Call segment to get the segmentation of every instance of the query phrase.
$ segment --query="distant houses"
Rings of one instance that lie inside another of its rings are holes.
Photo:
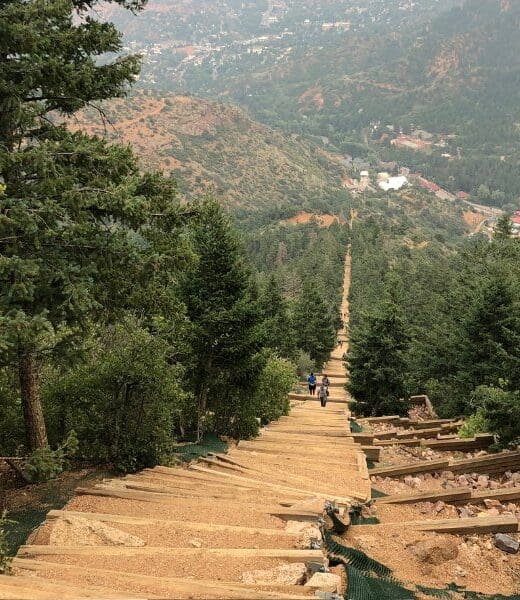
[[[397,191],[408,185],[408,179],[404,176],[400,176],[392,177],[388,177],[380,179],[378,183],[379,188],[386,192],[391,191]]]

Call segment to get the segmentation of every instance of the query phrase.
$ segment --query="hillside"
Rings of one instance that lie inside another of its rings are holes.
[[[124,99],[115,100],[102,106],[103,114],[93,109],[83,113],[74,120],[74,126],[102,136],[131,144],[146,168],[161,169],[177,177],[182,194],[198,195],[213,190],[234,206],[245,208],[279,208],[287,209],[293,205],[299,209],[325,207],[338,197],[345,197],[340,190],[341,177],[344,171],[339,161],[332,155],[296,136],[286,136],[251,120],[241,109],[225,104],[206,101],[186,96],[145,92]]]
[[[390,137],[401,129],[407,132],[420,129],[442,138],[443,146],[432,151],[430,159],[416,153],[391,152],[392,157],[414,169],[422,170],[453,191],[460,189],[475,194],[482,184],[490,188],[488,203],[503,204],[512,202],[518,197],[520,153],[519,107],[520,103],[520,5],[510,0],[472,0],[458,3],[422,3],[432,7],[429,13],[409,17],[406,23],[383,27],[374,15],[375,22],[357,25],[350,13],[351,29],[347,32],[324,35],[301,30],[301,23],[292,22],[293,36],[278,40],[258,42],[241,52],[234,46],[221,46],[219,50],[185,64],[178,79],[173,78],[168,85],[208,97],[220,96],[246,106],[259,121],[291,131],[328,137],[340,151],[358,156],[382,155],[388,159],[389,144],[373,144],[385,133]],[[155,68],[154,77],[158,85],[165,83]],[[394,5],[390,14],[402,12]],[[343,3],[337,0],[338,17]],[[167,57],[157,59],[167,66]]]

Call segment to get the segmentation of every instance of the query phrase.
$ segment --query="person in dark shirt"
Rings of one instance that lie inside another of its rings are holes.
[[[313,375],[312,371],[307,379],[309,392],[310,395],[314,396],[316,392],[317,380],[314,374]]]

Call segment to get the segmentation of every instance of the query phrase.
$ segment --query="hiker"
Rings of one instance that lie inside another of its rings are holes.
[[[343,345],[343,340],[338,338],[338,344],[341,348]]]
[[[326,407],[328,392],[327,388],[322,384],[320,387],[318,397],[319,395],[320,402],[322,407]]]
[[[321,385],[328,391],[328,386],[329,388],[330,383],[329,379],[325,373],[323,376]]]
[[[314,396],[316,391],[317,381],[317,380],[315,376],[312,371],[307,379],[309,392],[310,396]]]

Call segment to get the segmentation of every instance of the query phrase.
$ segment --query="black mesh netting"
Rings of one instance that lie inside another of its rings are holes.
[[[323,542],[330,564],[335,565],[342,564],[347,571],[347,590],[345,594],[345,600],[418,600],[418,595],[445,600],[520,600],[520,595],[507,596],[499,595],[487,595],[469,591],[454,584],[450,584],[444,589],[435,589],[422,586],[406,585],[394,577],[392,571],[385,565],[371,558],[361,551],[354,548],[347,547],[338,542],[331,531],[323,530]]]

